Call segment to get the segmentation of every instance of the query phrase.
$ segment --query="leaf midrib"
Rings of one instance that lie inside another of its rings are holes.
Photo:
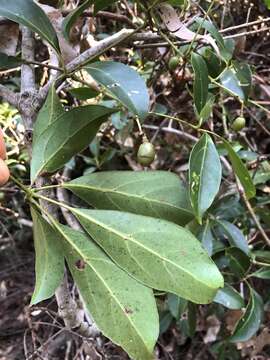
[[[68,236],[66,236],[65,232],[61,231],[63,230],[55,224],[55,225],[57,229],[66,240],[79,255],[88,265],[100,280],[104,285],[104,286],[115,301],[118,305],[124,314],[125,314],[125,310],[121,303],[119,302],[117,298],[111,290],[100,274],[96,270],[91,263],[91,260],[83,254],[79,248],[73,243],[75,242],[70,241]],[[143,338],[131,318],[127,316],[126,319],[128,319],[136,333],[142,341],[142,342],[146,349],[149,354],[149,350],[146,346],[144,342]],[[106,260],[99,259],[99,261],[104,261]]]
[[[96,192],[109,193],[115,194],[122,195],[126,197],[133,198],[142,199],[146,201],[155,203],[163,205],[169,206],[174,209],[180,210],[188,214],[192,215],[192,213],[185,209],[184,208],[173,205],[167,202],[157,200],[138,195],[120,191],[116,191],[112,189],[106,188],[99,188],[92,186],[86,185],[88,186],[79,185],[75,184],[70,186],[67,183],[67,187],[66,185],[63,186],[70,189],[75,188],[85,188],[96,191]]]
[[[113,233],[119,237],[122,238],[126,239],[133,242],[134,243],[139,247],[143,248],[146,251],[153,254],[165,263],[169,263],[183,272],[189,275],[198,282],[210,289],[216,289],[214,286],[214,288],[208,285],[196,278],[195,278],[193,274],[188,271],[177,264],[174,263],[169,259],[162,257],[161,255],[150,248],[150,249],[141,243],[135,240],[135,238],[130,235],[126,234],[124,234],[107,226],[103,223],[88,215],[86,215],[76,209],[72,209],[72,213],[73,212],[78,215],[78,214],[91,221],[92,222],[108,231]],[[181,230],[186,230],[183,228],[181,228]],[[175,226],[177,226],[176,223]]]

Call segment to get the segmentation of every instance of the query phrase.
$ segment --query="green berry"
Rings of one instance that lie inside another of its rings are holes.
[[[155,157],[155,151],[154,147],[151,143],[147,141],[148,142],[144,141],[140,146],[137,155],[137,159],[138,163],[144,166],[148,166],[154,161]]]
[[[246,121],[244,117],[237,117],[232,124],[232,129],[237,132],[242,130],[246,125]]]
[[[174,71],[178,66],[180,61],[179,57],[175,56],[174,56],[170,58],[168,65],[170,71]]]

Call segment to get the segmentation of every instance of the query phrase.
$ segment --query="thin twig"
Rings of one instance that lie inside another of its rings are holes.
[[[236,179],[236,183],[238,188],[239,193],[246,206],[247,209],[256,225],[258,229],[266,243],[270,246],[270,240],[268,236],[259,221],[252,207],[252,206],[246,196],[245,192],[242,187],[238,179]]]

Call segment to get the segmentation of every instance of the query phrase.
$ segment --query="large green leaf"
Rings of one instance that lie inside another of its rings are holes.
[[[241,250],[246,254],[249,255],[250,251],[247,240],[241,231],[233,224],[227,221],[223,220],[217,220],[216,222],[222,229],[228,238],[229,242],[230,242],[231,246],[237,247]]]
[[[218,288],[223,287],[223,278],[214,263],[202,248],[200,242],[187,230],[175,224],[159,219],[116,211],[102,210],[72,209],[72,211],[92,238],[96,241],[117,264],[138,280],[153,288],[173,293],[197,303],[209,303],[215,295]]]
[[[64,245],[64,251],[68,264],[70,270],[83,298],[87,308],[102,332],[114,342],[123,347],[129,354],[134,359],[142,360],[153,359],[153,351],[159,332],[159,328],[158,315],[152,289],[146,287],[135,280],[111,261],[108,257],[88,236],[81,232],[70,229],[69,227],[58,224],[57,228],[65,240]]]
[[[225,285],[225,287],[224,288],[219,290],[216,295],[214,299],[214,302],[218,303],[230,309],[240,309],[244,307],[244,301],[240,294],[232,287],[229,285]]]
[[[61,248],[61,240],[59,235],[50,224],[45,221],[39,213],[32,208],[31,211],[33,222],[34,241],[35,249],[35,277],[36,275],[35,289],[31,301],[31,305],[35,304],[49,298],[54,295],[56,289],[60,284],[64,275],[64,261],[63,252]]]
[[[228,152],[228,155],[235,173],[239,179],[245,191],[245,193],[248,199],[253,198],[256,194],[256,189],[254,185],[251,177],[247,169],[228,141],[224,139],[222,139],[224,146]]]
[[[233,335],[228,339],[232,342],[244,342],[250,339],[259,329],[263,316],[263,303],[262,299],[258,293],[256,293],[254,289],[250,288],[250,297],[248,305],[244,314],[240,319],[237,324],[234,330]]]
[[[106,88],[106,90],[110,93],[132,112],[137,115],[143,120],[147,116],[149,109],[149,95],[144,81],[137,72],[130,67],[121,63],[110,61],[103,61],[90,64],[85,68],[94,79],[97,82]]]
[[[30,0],[8,1],[4,0],[0,0],[0,15],[20,24],[28,27],[34,32],[40,35],[40,37],[44,39],[59,53],[60,53],[59,45],[56,33],[50,21],[44,12],[34,1]]]
[[[92,206],[99,209],[117,210],[135,213],[160,218],[174,222],[180,225],[184,225],[190,221],[193,217],[192,211],[190,207],[186,189],[176,174],[163,171],[136,172],[132,171],[110,171],[86,175],[62,185],[71,191]]]
[[[60,168],[76,154],[85,148],[94,138],[101,124],[106,121],[108,116],[115,111],[99,105],[90,105],[86,106],[77,107],[59,116],[55,119],[54,115],[52,116],[53,122],[49,123],[47,127],[41,133],[40,128],[40,121],[34,129],[34,134],[33,153],[31,165],[31,181],[33,182],[38,174],[46,173],[52,173]],[[42,114],[45,115],[46,111]]]
[[[197,54],[194,52],[191,59],[194,72],[195,76],[194,81],[193,92],[194,100],[197,111],[199,115],[204,108],[207,102],[208,96],[208,87],[209,83],[208,74],[208,69],[205,61],[201,55]]]
[[[202,216],[212,203],[219,190],[221,179],[221,173],[222,171],[219,156],[215,146],[211,138],[208,134],[204,134],[194,147],[191,153],[189,163],[189,176],[190,198],[196,217],[201,224],[202,220]]]

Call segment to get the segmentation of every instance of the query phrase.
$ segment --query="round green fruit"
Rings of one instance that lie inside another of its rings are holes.
[[[140,146],[137,155],[137,159],[138,163],[144,166],[148,166],[154,161],[155,157],[155,150],[153,145],[149,142],[143,142]]]
[[[180,61],[179,57],[175,56],[174,56],[170,58],[168,65],[170,71],[174,71],[178,66]]]
[[[241,131],[246,125],[246,121],[244,117],[237,117],[232,124],[232,129],[235,131]]]

